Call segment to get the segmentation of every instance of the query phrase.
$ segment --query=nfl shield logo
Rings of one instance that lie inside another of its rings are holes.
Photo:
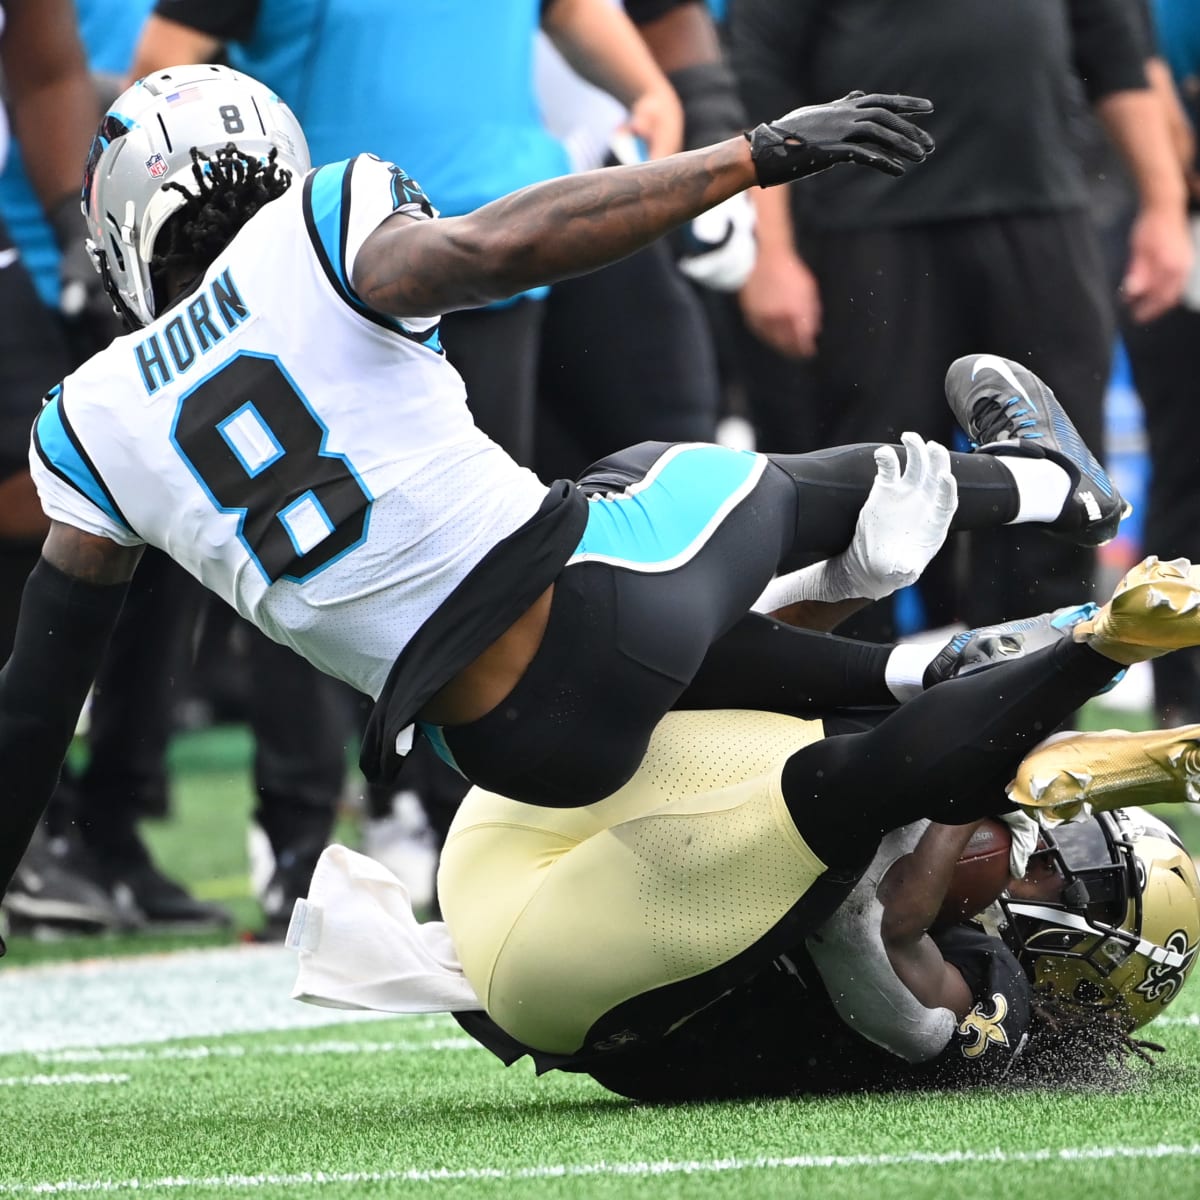
[[[164,158],[160,153],[155,153],[145,163],[146,168],[150,176],[157,179],[166,173],[168,168]]]

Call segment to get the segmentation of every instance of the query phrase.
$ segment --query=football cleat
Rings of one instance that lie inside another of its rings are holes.
[[[1052,825],[1091,812],[1102,812],[1131,804],[1146,805],[1200,801],[1200,724],[1171,729],[1136,732],[1112,730],[1102,732],[1058,734],[1039,744],[1022,760],[1014,780],[1007,789],[1010,800],[1032,816]]]
[[[1096,605],[1089,603],[1065,608],[1026,619],[963,631],[953,637],[929,664],[924,673],[921,686],[925,689],[950,679],[972,674],[1011,659],[1023,657],[1058,641],[1077,624],[1094,616],[1098,610]]]
[[[1090,618],[1078,623],[1072,631],[1074,640],[1084,642],[1110,658],[1126,665],[1154,658],[1171,650],[1200,644],[1200,570],[1184,558],[1166,561],[1150,556],[1129,571],[1118,584],[1111,599]]]
[[[973,449],[983,453],[1045,457],[1065,469],[1071,481],[1071,492],[1059,517],[1044,528],[1080,546],[1099,546],[1113,539],[1121,520],[1132,510],[1085,443],[1049,387],[1030,370],[1011,360],[989,354],[974,354],[957,359],[950,367],[945,378],[945,396],[960,426],[971,440]]]

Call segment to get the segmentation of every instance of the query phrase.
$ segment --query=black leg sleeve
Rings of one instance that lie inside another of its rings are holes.
[[[797,491],[798,504],[796,536],[792,549],[779,568],[782,573],[840,552],[848,545],[876,475],[874,455],[878,442],[832,448],[800,455],[768,454],[769,459],[791,479]],[[991,455],[951,453],[951,468],[958,485],[958,507],[951,526],[952,531],[991,528],[1008,523],[1018,515],[1019,495],[1012,478],[996,458]],[[907,453],[902,445],[894,446],[903,468]]]
[[[250,720],[256,741],[254,775],[258,800],[255,817],[270,839],[277,861],[288,855],[313,867],[332,833],[346,768],[350,729],[338,685],[289,648],[274,642],[256,629],[250,629],[252,668]]]
[[[123,602],[127,585],[97,585],[74,579],[40,558],[26,582],[12,656],[0,674],[0,895],[6,890],[55,785],[81,709]]]
[[[884,833],[923,817],[955,825],[1012,809],[1004,791],[1025,754],[1115,676],[1120,666],[1068,638],[1029,656],[938,685],[904,705],[867,732],[829,737],[794,754],[783,772],[783,791],[797,828],[819,857],[830,863],[855,862],[859,848],[871,848]]]
[[[823,715],[832,709],[895,706],[896,701],[885,683],[885,669],[892,646],[873,644],[792,627],[764,615],[750,613],[711,646],[694,678],[673,707],[682,709],[747,708],[801,715]]]

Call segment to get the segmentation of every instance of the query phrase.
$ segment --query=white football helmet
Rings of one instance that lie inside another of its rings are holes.
[[[167,219],[187,201],[179,191],[166,185],[179,184],[195,195],[192,148],[210,156],[232,142],[247,157],[263,160],[275,149],[279,165],[298,179],[311,167],[305,135],[293,113],[272,91],[252,78],[222,65],[194,65],[169,68],[141,78],[117,98],[101,122],[89,155],[84,178],[83,207],[89,226],[89,248],[118,311],[136,327],[151,323],[157,314],[150,272],[156,241]]]
[[[1020,900],[1002,895],[1000,905],[1008,924],[1000,931],[1039,990],[1068,1005],[1115,1012],[1130,1031],[1152,1021],[1175,999],[1194,966],[1200,946],[1200,881],[1191,857],[1176,834],[1157,817],[1141,808],[1127,807],[1043,830],[1044,847],[1036,853],[1050,856],[1065,881],[1057,901]]]

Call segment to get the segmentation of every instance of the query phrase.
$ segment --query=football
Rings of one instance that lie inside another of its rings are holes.
[[[937,919],[937,925],[950,924],[972,916],[994,901],[1008,883],[1011,839],[1007,826],[997,819],[987,817],[971,836],[957,862]]]

